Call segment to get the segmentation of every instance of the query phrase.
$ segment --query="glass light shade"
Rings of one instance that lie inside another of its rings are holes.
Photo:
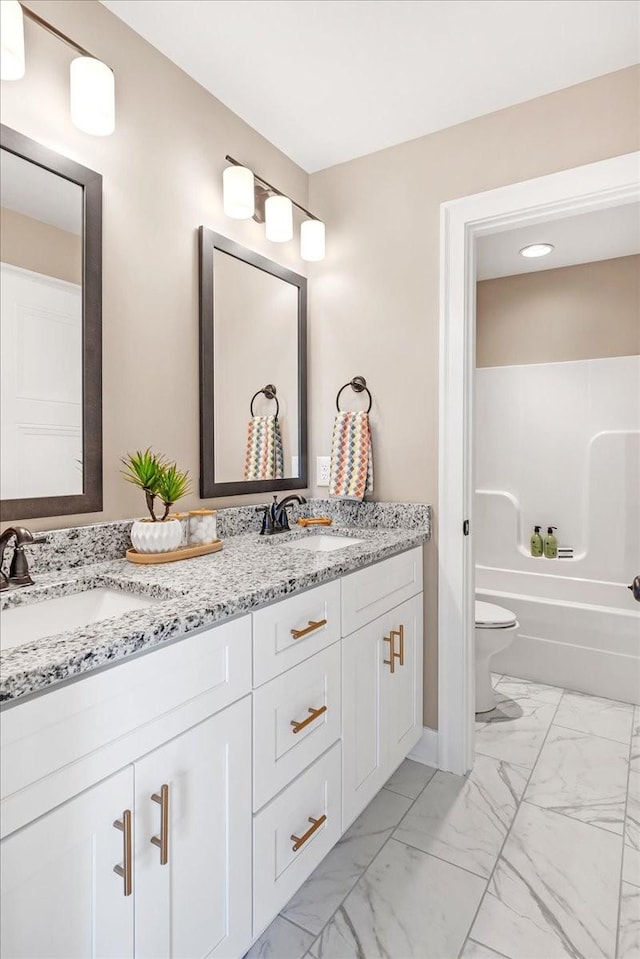
[[[526,246],[519,251],[522,256],[529,258],[535,258],[545,256],[553,252],[555,247],[549,243],[538,243]]]
[[[267,239],[273,242],[285,242],[291,240],[293,236],[293,206],[291,200],[284,196],[276,195],[268,198],[265,203],[265,230]]]
[[[23,78],[25,71],[24,29],[22,9],[18,0],[1,0],[0,5],[0,76],[2,80],[15,80]]]
[[[113,72],[106,64],[92,57],[77,57],[70,64],[70,98],[71,118],[74,125],[84,132],[98,136],[110,135],[115,130],[115,82]]]
[[[321,220],[309,219],[302,222],[300,236],[300,248],[301,258],[306,261],[319,261],[323,259],[325,255],[325,224]]]
[[[238,219],[248,219],[254,215],[255,209],[254,177],[251,170],[242,166],[228,166],[223,173],[223,206],[225,214],[231,218]]]

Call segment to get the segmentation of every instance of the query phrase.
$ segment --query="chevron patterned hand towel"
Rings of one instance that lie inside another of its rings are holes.
[[[370,427],[368,413],[361,412],[341,412],[337,414],[334,424],[331,453],[329,495],[351,500],[362,501],[366,493],[373,493],[373,464]]]
[[[244,480],[277,479],[282,479],[284,475],[283,449],[279,422],[275,414],[266,416],[255,416],[249,421],[244,474]]]

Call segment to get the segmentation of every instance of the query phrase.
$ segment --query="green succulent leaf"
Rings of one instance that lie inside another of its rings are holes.
[[[172,505],[191,491],[191,483],[188,470],[184,471],[178,469],[176,462],[163,466],[158,481],[156,492],[165,507],[164,519],[167,515]]]
[[[158,486],[166,464],[164,458],[148,448],[146,450],[128,454],[120,460],[125,468],[121,471],[125,480],[144,491],[147,505],[151,517],[155,522],[154,501],[158,493]]]

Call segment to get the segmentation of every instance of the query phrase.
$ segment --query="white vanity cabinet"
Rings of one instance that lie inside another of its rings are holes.
[[[2,957],[8,959],[240,959],[333,846],[417,742],[422,732],[422,549],[416,548],[150,652],[6,710],[0,724],[3,764],[1,789]]]

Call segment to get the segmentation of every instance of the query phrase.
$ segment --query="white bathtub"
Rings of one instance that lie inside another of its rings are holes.
[[[476,599],[500,604],[516,613],[520,627],[511,646],[491,660],[493,671],[576,690],[603,697],[640,704],[640,606],[625,585],[564,576],[499,569],[478,565],[476,569]]]

